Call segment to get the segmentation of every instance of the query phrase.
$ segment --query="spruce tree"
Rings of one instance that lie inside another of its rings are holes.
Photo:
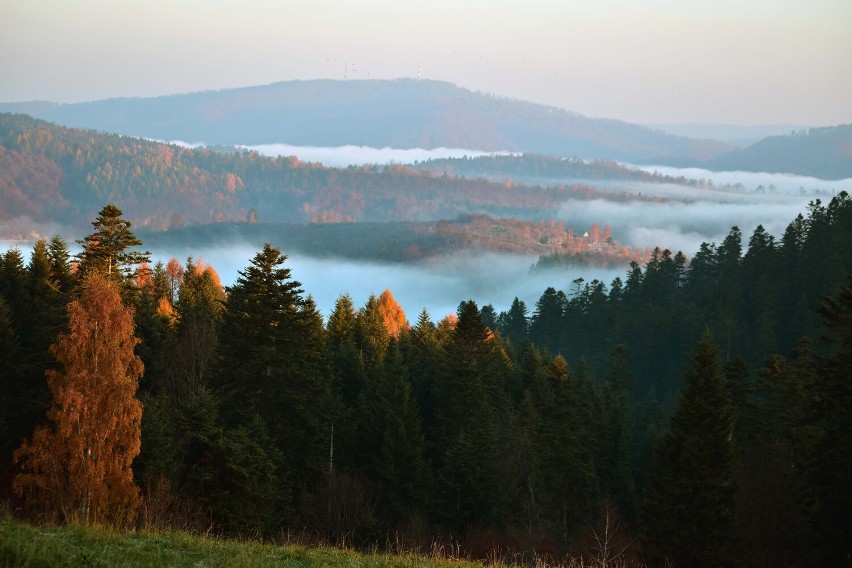
[[[651,557],[659,561],[667,559],[677,566],[716,567],[735,565],[735,541],[733,520],[735,489],[733,474],[734,447],[732,407],[718,359],[717,349],[709,332],[705,331],[693,352],[690,365],[684,375],[685,382],[667,432],[657,450],[650,480],[646,489],[643,520]]]
[[[369,461],[366,465],[370,476],[376,480],[387,501],[395,521],[406,520],[406,516],[421,508],[425,490],[426,473],[424,459],[424,443],[419,415],[411,395],[408,374],[397,345],[394,345],[380,368],[372,372],[367,389],[361,399],[360,412],[362,420],[359,430],[361,441],[359,447]]]
[[[190,256],[187,260],[183,278],[178,289],[175,307],[177,314],[177,322],[170,337],[171,341],[166,368],[164,373],[168,390],[174,395],[185,394],[202,386],[209,386],[215,363],[215,355],[218,343],[219,328],[222,322],[223,302],[225,298],[224,292],[212,267],[196,264]]]
[[[632,376],[626,367],[630,352],[624,344],[618,344],[611,355],[610,368],[601,392],[601,427],[598,437],[599,456],[596,463],[602,492],[604,496],[614,500],[622,514],[631,519],[635,518],[635,501],[633,485],[630,473],[630,464],[629,455],[630,437],[628,427],[628,411],[626,395],[632,384]]]
[[[819,404],[821,433],[817,446],[814,480],[820,500],[818,515],[823,539],[824,558],[827,565],[838,565],[849,559],[852,551],[852,457],[852,354],[852,275],[837,294],[824,300],[819,309],[824,321],[825,339],[832,351],[825,361],[825,369],[816,387]]]
[[[267,243],[229,289],[220,338],[217,388],[222,397],[224,422],[227,430],[241,427],[258,430],[251,424],[259,415],[274,446],[266,454],[277,457],[276,469],[280,485],[277,494],[286,500],[278,505],[283,509],[291,508],[290,495],[294,498],[311,483],[327,462],[330,421],[328,414],[328,389],[321,368],[323,351],[322,324],[313,302],[301,297],[300,283],[292,279],[290,269],[283,266],[287,257]]]
[[[131,230],[132,222],[122,218],[123,212],[113,204],[109,204],[102,208],[93,224],[94,232],[78,242],[83,249],[78,258],[80,262],[79,272],[82,277],[96,270],[119,282],[129,277],[133,266],[150,261],[150,253],[128,250],[143,244]]]
[[[390,335],[384,322],[384,318],[380,306],[379,299],[374,295],[370,295],[365,305],[358,313],[355,337],[362,360],[367,369],[373,369],[379,366],[382,362],[388,349],[390,341]]]
[[[60,292],[68,294],[73,286],[75,278],[71,271],[70,260],[71,256],[67,245],[60,235],[56,235],[51,238],[48,250],[48,254],[51,264],[51,277],[56,284]]]
[[[546,348],[553,352],[557,352],[562,343],[563,313],[566,308],[566,296],[552,287],[548,287],[536,304],[536,308],[530,320],[529,329],[529,337],[539,348]],[[565,338],[570,342],[575,338]]]
[[[0,479],[4,481],[0,485],[0,491],[4,494],[10,489],[9,482],[12,476],[12,452],[18,445],[27,432],[21,432],[20,421],[18,415],[18,406],[21,401],[11,394],[20,390],[21,382],[21,375],[19,366],[20,352],[20,345],[14,329],[10,310],[2,294],[0,294],[0,388],[4,394],[0,399]]]
[[[356,343],[357,315],[350,296],[344,294],[338,298],[332,311],[329,316],[325,331],[327,361],[330,368],[334,405],[332,416],[334,427],[334,450],[333,463],[354,465],[358,453],[355,439],[358,432],[357,424],[359,419],[357,405],[366,381],[366,371]]]
[[[818,543],[821,533],[815,516],[816,492],[813,480],[815,452],[820,433],[820,411],[818,403],[819,359],[807,341],[802,341],[795,351],[795,358],[789,362],[779,355],[768,357],[755,386],[754,405],[745,416],[749,418],[743,449],[740,454],[741,488],[738,494],[737,525],[748,545],[744,552],[745,565],[788,566],[819,566],[825,543]]]
[[[499,327],[501,334],[514,345],[518,345],[527,338],[530,322],[529,323],[528,309],[524,302],[517,297],[515,297],[508,312],[501,313],[499,320],[501,325]]]
[[[476,303],[470,300],[461,303],[457,311],[458,319],[447,348],[446,367],[441,370],[433,395],[436,402],[435,410],[438,432],[442,445],[437,451],[438,500],[433,503],[448,526],[458,529],[464,526],[483,524],[494,519],[506,497],[508,480],[500,471],[506,460],[501,459],[501,429],[508,421],[497,418],[509,416],[510,408],[503,389],[509,373],[509,361],[493,334],[483,323]]]

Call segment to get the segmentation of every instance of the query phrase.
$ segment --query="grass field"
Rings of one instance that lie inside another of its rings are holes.
[[[331,548],[309,548],[293,545],[280,545],[256,542],[244,542],[195,536],[184,533],[170,532],[155,533],[143,532],[120,533],[98,528],[75,526],[47,526],[37,527],[4,518],[0,520],[0,567],[161,567],[191,567],[195,568],[232,567],[260,568],[265,567],[371,567],[402,568],[475,568],[483,565],[459,560],[413,555],[394,556],[379,554],[363,554]]]

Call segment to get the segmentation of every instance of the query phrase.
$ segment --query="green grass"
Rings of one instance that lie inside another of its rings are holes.
[[[363,554],[331,548],[310,548],[294,545],[280,545],[200,537],[178,532],[139,532],[119,533],[99,528],[75,526],[34,526],[0,517],[0,567],[157,567],[161,566],[203,568],[226,567],[375,567],[398,568],[475,568],[483,564],[413,555],[394,556],[379,554]]]

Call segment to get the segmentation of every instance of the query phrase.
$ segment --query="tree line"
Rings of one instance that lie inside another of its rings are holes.
[[[213,268],[192,260],[150,264],[118,207],[103,208],[75,260],[60,237],[35,243],[28,265],[17,248],[4,253],[0,266],[0,352],[4,398],[0,410],[3,491],[32,519],[193,528],[234,534],[271,535],[281,530],[306,530],[332,542],[381,547],[395,533],[413,541],[451,535],[473,556],[495,547],[555,555],[568,552],[679,566],[820,566],[845,564],[852,533],[850,388],[852,284],[848,281],[852,202],[844,192],[826,205],[816,202],[790,225],[779,243],[758,227],[744,255],[737,228],[718,246],[705,243],[688,264],[683,255],[658,250],[644,268],[636,264],[610,287],[576,280],[565,292],[547,289],[530,317],[519,299],[505,312],[464,300],[454,315],[435,322],[425,310],[411,323],[387,291],[358,308],[343,294],[326,320],[292,276],[282,251],[268,244],[251,259],[234,284],[223,289]]]

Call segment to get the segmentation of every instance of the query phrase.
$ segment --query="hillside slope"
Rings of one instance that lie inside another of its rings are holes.
[[[476,568],[484,564],[447,558],[429,557],[410,554],[393,556],[388,554],[364,554],[326,547],[308,548],[296,545],[279,545],[268,543],[207,538],[178,532],[141,532],[126,533],[112,532],[105,529],[79,526],[36,527],[7,519],[0,519],[0,566],[50,566],[55,567],[104,566],[122,566],[126,568],[157,566],[188,567],[200,566],[269,567],[287,566],[297,568],[368,566],[391,568]]]
[[[460,148],[488,151],[522,151],[588,158],[607,158],[641,163],[671,157],[705,160],[734,148],[722,142],[678,137],[627,122],[590,118],[562,109],[473,92],[445,82],[401,79],[397,80],[336,81],[332,80],[290,81],[261,86],[146,98],[120,98],[84,103],[60,105],[42,102],[0,104],[0,112],[24,113],[64,125],[165,140],[244,145],[279,143],[307,146],[328,146],[353,145],[404,148]]]
[[[117,204],[137,226],[162,230],[183,225],[228,221],[296,222],[395,222],[452,219],[461,214],[474,212],[536,220],[549,217],[567,199],[640,199],[624,192],[603,192],[582,183],[545,188],[491,182],[483,179],[463,179],[401,166],[332,169],[286,157],[268,158],[253,152],[220,153],[205,149],[194,150],[135,138],[62,127],[23,115],[0,114],[0,219],[8,229],[10,219],[25,217],[36,223],[51,222],[69,225],[87,219],[108,201]]]
[[[823,179],[841,179],[852,178],[852,124],[831,127],[813,128],[789,135],[768,137],[746,148],[721,155],[701,165],[714,170],[736,170],[794,174],[811,176]]]

